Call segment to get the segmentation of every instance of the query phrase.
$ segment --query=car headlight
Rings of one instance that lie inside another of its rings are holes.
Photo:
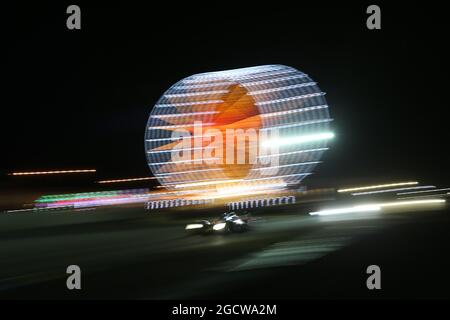
[[[226,223],[218,223],[213,226],[213,230],[218,231],[224,229],[226,225]]]
[[[184,228],[187,230],[196,229],[203,228],[203,225],[201,224],[189,224]]]

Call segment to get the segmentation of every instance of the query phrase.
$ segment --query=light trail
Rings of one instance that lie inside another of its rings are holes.
[[[262,143],[263,148],[264,147],[270,147],[275,144],[276,145],[288,145],[297,144],[327,140],[334,138],[334,133],[330,132],[323,132],[321,133],[305,135],[290,137],[274,139],[270,139]]]
[[[366,190],[378,189],[392,187],[401,186],[412,185],[416,185],[419,183],[415,181],[413,182],[405,182],[393,183],[385,184],[375,185],[360,187],[348,188],[344,189],[340,189],[336,190],[340,193],[347,192],[359,191]]]
[[[16,176],[35,175],[42,175],[61,174],[65,174],[84,173],[95,173],[97,169],[86,169],[82,170],[67,170],[49,171],[45,171],[25,172],[15,172],[9,173],[9,175]]]
[[[401,188],[389,189],[373,191],[361,192],[356,193],[352,193],[353,196],[365,195],[374,194],[384,193],[400,191],[406,190],[425,189],[435,188],[435,186],[430,186],[432,185],[428,186],[424,186],[410,187]]]
[[[115,183],[127,182],[138,181],[150,180],[154,180],[157,178],[153,177],[143,177],[141,178],[135,178],[121,179],[109,180],[105,180],[97,181],[96,183],[102,184]]]
[[[360,205],[350,207],[346,207],[329,209],[322,210],[314,212],[310,212],[309,215],[315,215],[322,216],[340,214],[357,213],[366,212],[370,212],[379,211],[386,207],[396,207],[416,205],[429,205],[442,204],[447,201],[443,199],[431,199],[429,200],[423,200],[401,201],[388,202],[380,203],[376,203]]]
[[[443,188],[439,189],[429,190],[423,191],[419,191],[407,192],[397,193],[397,195],[405,195],[410,194],[427,193],[432,192],[445,191],[450,190],[450,188]]]

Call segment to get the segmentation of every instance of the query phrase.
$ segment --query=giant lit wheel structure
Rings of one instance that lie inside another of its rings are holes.
[[[169,189],[184,188],[206,189],[229,188],[236,188],[236,185],[257,188],[261,186],[283,186],[299,184],[305,177],[311,174],[327,148],[327,139],[313,139],[291,144],[280,144],[276,154],[258,157],[278,157],[275,171],[270,164],[255,163],[233,164],[210,164],[200,161],[173,161],[172,155],[177,149],[180,139],[172,136],[175,131],[182,130],[193,133],[194,123],[201,122],[204,130],[213,128],[223,132],[227,129],[253,129],[259,132],[277,130],[279,137],[278,141],[328,132],[331,120],[325,96],[316,83],[308,75],[288,66],[280,65],[266,65],[232,70],[197,74],[181,80],[168,89],[154,106],[148,121],[145,136],[145,142],[148,164],[153,174],[163,186]],[[209,147],[204,143],[200,146],[192,147],[188,152],[194,153]]]

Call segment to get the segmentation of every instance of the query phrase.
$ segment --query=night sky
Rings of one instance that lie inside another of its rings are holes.
[[[309,74],[326,93],[336,137],[315,175],[305,180],[330,185],[354,183],[412,180],[439,185],[448,183],[448,105],[448,29],[444,9],[437,5],[425,7],[408,2],[392,4],[377,2],[359,3],[300,1],[284,4],[277,2],[244,6],[241,2],[212,2],[208,5],[185,5],[181,8],[174,1],[162,6],[149,1],[139,5],[127,1],[118,6],[106,2],[95,7],[87,2],[72,2],[57,1],[53,4],[26,4],[2,9],[3,29],[2,50],[7,56],[2,61],[2,141],[1,174],[16,170],[90,168],[98,168],[97,179],[146,176],[150,174],[144,151],[144,130],[152,107],[168,87],[191,74],[266,64],[284,64]],[[366,7],[372,3],[380,5],[382,13],[382,29],[373,31],[366,29]],[[82,12],[82,29],[73,31],[66,28],[66,9],[69,4],[79,4]]]

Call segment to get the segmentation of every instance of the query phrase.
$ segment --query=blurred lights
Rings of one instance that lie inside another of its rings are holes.
[[[341,208],[332,209],[328,209],[314,212],[310,212],[309,215],[316,215],[320,216],[340,214],[367,212],[379,211],[386,207],[400,207],[404,206],[425,205],[444,204],[446,201],[442,199],[431,199],[429,200],[422,200],[404,201],[400,201],[380,203],[367,204]]]
[[[343,214],[361,212],[370,212],[377,211],[381,210],[380,206],[376,205],[359,205],[357,206],[340,208],[323,210],[315,212],[311,212],[308,214],[313,215],[317,215],[321,216],[339,214]]]
[[[439,199],[432,199],[428,200],[422,200],[404,201],[390,202],[381,204],[382,207],[401,206],[405,206],[423,204],[430,204],[445,203],[446,201],[447,200]]]
[[[243,180],[241,179],[237,179],[233,180],[215,180],[211,181],[199,182],[183,184],[176,185],[173,187],[178,188],[184,188],[201,186],[212,185],[227,183],[231,183],[240,182]]]
[[[148,189],[137,189],[133,190],[123,190],[113,191],[93,192],[69,194],[43,196],[35,200],[35,208],[61,208],[65,207],[74,208],[81,208],[102,206],[109,205],[116,205],[146,202],[149,198]]]
[[[405,192],[399,193],[396,195],[403,195],[412,194],[425,193],[434,192],[445,191],[450,190],[450,188],[443,188],[439,189],[429,190],[423,191],[419,191]]]
[[[97,183],[102,184],[114,183],[127,182],[137,181],[152,180],[157,179],[154,177],[145,177],[141,178],[135,178],[123,179],[109,180],[105,180],[97,181]]]
[[[323,133],[322,133],[292,137],[277,139],[271,139],[263,142],[262,145],[264,147],[269,147],[273,144],[282,145],[290,145],[295,144],[312,142],[324,140],[328,140],[334,138],[334,133],[330,132],[325,132]]]
[[[66,170],[50,171],[46,171],[26,172],[15,172],[8,174],[14,176],[33,175],[43,175],[60,174],[64,174],[83,173],[95,173],[96,171],[96,169],[87,169],[83,170]]]
[[[254,190],[257,184],[266,184],[271,178],[275,182],[284,182],[291,185],[300,183],[318,164],[328,140],[335,136],[328,128],[331,121],[324,93],[309,76],[291,67],[280,65],[265,65],[254,67],[196,74],[180,80],[166,91],[157,102],[150,115],[147,125],[145,138],[147,161],[153,174],[163,186],[178,189],[196,187],[209,193],[227,183],[231,184],[236,182],[251,183],[254,187],[247,187]],[[280,152],[274,148],[258,154],[259,146],[293,144],[286,152]],[[238,139],[231,144],[227,138],[227,132],[234,132],[236,137],[242,136],[249,140],[248,145],[242,146]],[[320,148],[305,150],[301,143],[320,141]],[[263,139],[269,134],[273,140],[257,142],[262,133],[266,134]],[[178,136],[181,129],[189,135]],[[271,169],[265,167],[270,161]],[[214,197],[224,194],[213,193]],[[202,125],[193,127],[197,122]],[[250,133],[256,133],[256,139]],[[254,166],[255,160],[260,166]]]
[[[406,190],[425,189],[435,188],[435,186],[419,186],[415,187],[412,187],[400,188],[381,190],[373,191],[354,193],[352,193],[353,196],[364,195],[374,194],[383,193],[394,192]],[[433,191],[435,190],[430,190]]]
[[[198,229],[203,228],[203,225],[201,224],[189,224],[184,228],[187,230]]]
[[[419,183],[415,181],[416,182],[405,182],[395,183],[376,185],[368,186],[351,188],[341,189],[336,190],[340,193],[347,192],[360,191],[364,190],[379,189],[384,188],[401,186],[412,185],[416,185]]]
[[[218,223],[214,225],[213,228],[216,232],[217,231],[224,229],[226,227],[226,223]]]

